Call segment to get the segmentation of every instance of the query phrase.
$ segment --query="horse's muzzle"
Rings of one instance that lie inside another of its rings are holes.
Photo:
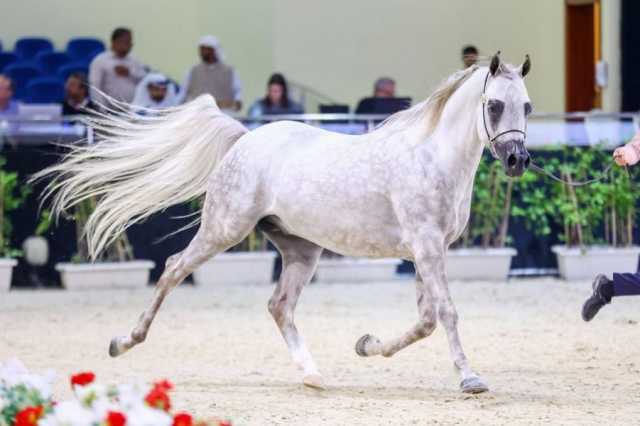
[[[524,145],[524,142],[520,140],[510,140],[500,144],[498,148],[497,146],[498,153],[501,159],[506,174],[511,177],[518,177],[522,176],[530,164],[530,156]]]

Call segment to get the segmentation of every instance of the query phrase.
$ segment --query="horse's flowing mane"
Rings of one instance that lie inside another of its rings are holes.
[[[427,136],[431,135],[437,126],[447,102],[460,86],[462,86],[479,67],[475,65],[464,70],[458,71],[453,74],[443,81],[427,99],[406,110],[394,114],[382,122],[374,132],[384,134],[404,129],[412,125],[423,122]]]

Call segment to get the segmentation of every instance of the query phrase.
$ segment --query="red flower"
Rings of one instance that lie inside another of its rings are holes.
[[[15,422],[14,426],[36,426],[39,418],[42,417],[44,410],[44,406],[38,406],[36,407],[26,407],[20,411],[16,415]]]
[[[161,409],[168,412],[171,407],[170,399],[164,388],[160,387],[155,387],[146,395],[145,400],[149,406],[156,408]]]
[[[219,420],[218,422],[218,426],[232,426],[232,425],[231,421],[227,420]]]
[[[173,426],[193,426],[193,420],[192,416],[187,413],[179,413],[174,416],[173,422]]]
[[[125,426],[126,424],[126,419],[125,415],[119,412],[109,411],[107,415],[106,422],[106,426]]]
[[[154,389],[162,390],[166,392],[173,389],[173,384],[167,380],[166,379],[154,383]]]
[[[74,385],[82,386],[85,386],[91,383],[95,380],[95,374],[91,372],[82,372],[71,376],[71,383],[72,389]]]

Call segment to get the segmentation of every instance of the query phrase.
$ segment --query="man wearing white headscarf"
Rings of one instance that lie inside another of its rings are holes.
[[[165,75],[158,73],[150,73],[140,82],[136,88],[135,96],[132,104],[135,106],[150,109],[168,108],[178,105],[180,100],[175,86]]]
[[[188,73],[183,86],[183,97],[187,102],[203,94],[211,94],[215,99],[219,107],[226,110],[238,111],[241,107],[241,84],[235,70],[224,62],[223,52],[216,37],[208,35],[201,38],[199,42],[199,52],[202,62],[192,67]]]

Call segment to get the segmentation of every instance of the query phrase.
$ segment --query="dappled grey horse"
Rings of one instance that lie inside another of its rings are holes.
[[[461,346],[457,328],[458,316],[450,296],[445,271],[445,255],[449,246],[460,236],[468,222],[474,177],[485,145],[502,163],[508,176],[521,176],[530,161],[524,145],[526,122],[531,106],[523,78],[531,67],[528,59],[518,68],[503,63],[496,54],[487,68],[474,66],[449,77],[426,101],[391,117],[372,133],[356,136],[337,134],[296,122],[276,122],[249,132],[240,123],[220,112],[211,96],[203,96],[183,106],[144,116],[133,115],[124,104],[107,114],[88,119],[101,139],[98,143],[73,148],[67,159],[37,175],[54,177],[45,195],[53,195],[53,211],[59,214],[84,199],[96,196],[99,201],[85,228],[89,247],[94,258],[127,227],[171,206],[206,194],[197,233],[186,249],[170,257],[155,290],[153,301],[130,334],[112,339],[109,352],[116,357],[145,340],[151,323],[166,295],[203,262],[240,242],[257,226],[276,245],[283,258],[283,272],[268,305],[295,362],[303,369],[305,385],[321,388],[325,386],[314,361],[294,323],[294,310],[303,287],[311,280],[323,247],[343,255],[404,258],[414,262],[417,269],[418,321],[404,334],[386,342],[368,334],[357,340],[356,351],[360,356],[390,356],[432,333],[440,320],[446,331],[454,364],[461,374],[463,392],[483,392],[489,388],[471,368]]]

